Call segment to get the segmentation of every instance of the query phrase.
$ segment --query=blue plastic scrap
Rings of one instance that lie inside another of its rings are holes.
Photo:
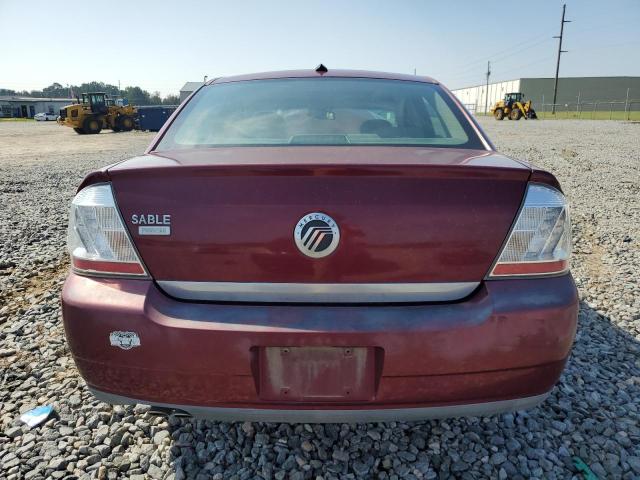
[[[31,427],[37,426],[47,420],[53,411],[53,406],[49,405],[37,407],[25,413],[20,416],[20,420],[24,423]]]

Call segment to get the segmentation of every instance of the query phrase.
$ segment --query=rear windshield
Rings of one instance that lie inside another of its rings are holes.
[[[226,146],[342,145],[410,145],[467,148],[483,148],[471,125],[448,95],[437,85],[421,82],[355,78],[320,78],[254,80],[216,84],[202,88],[183,109],[162,138],[155,150],[170,150],[188,148]]]

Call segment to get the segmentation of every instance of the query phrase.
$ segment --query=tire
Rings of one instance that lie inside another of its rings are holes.
[[[78,134],[86,134],[86,132],[81,128],[74,128],[74,131]]]
[[[501,108],[497,108],[494,112],[494,117],[496,120],[500,120],[500,121],[504,119],[504,110]]]
[[[512,111],[510,113],[510,119],[516,121],[520,119],[522,115],[522,113],[519,108],[515,107],[514,107]]]
[[[83,129],[85,133],[92,134],[97,134],[101,132],[102,126],[102,122],[100,117],[93,117],[93,116],[85,119],[83,123]]]
[[[116,121],[117,128],[121,131],[129,131],[133,130],[134,126],[134,120],[131,116],[125,115],[124,115],[117,118]]]
[[[529,119],[536,119],[538,118],[536,112],[532,109],[530,109],[527,116],[528,116]]]

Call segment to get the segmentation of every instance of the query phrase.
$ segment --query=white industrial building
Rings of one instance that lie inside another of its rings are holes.
[[[471,113],[484,112],[491,108],[492,104],[503,98],[506,93],[516,92],[520,92],[521,79],[518,79],[488,84],[488,89],[486,84],[459,89],[451,90],[456,96],[467,108]]]
[[[605,102],[615,102],[628,103],[628,109],[637,110],[640,106],[637,102],[640,98],[640,77],[618,76],[620,77],[561,77],[558,81],[558,92],[556,104],[560,105],[595,102],[603,102],[602,109],[610,109],[609,105],[604,105]],[[485,103],[488,109],[498,100],[503,98],[506,93],[519,92],[523,93],[526,99],[531,99],[536,110],[550,109],[553,99],[554,78],[521,78],[512,80],[492,83],[488,85],[481,85],[451,90],[471,112],[486,112]]]
[[[45,113],[58,114],[60,109],[75,102],[75,100],[70,98],[43,98],[12,96],[0,96],[0,117],[28,118],[32,118],[39,113]]]

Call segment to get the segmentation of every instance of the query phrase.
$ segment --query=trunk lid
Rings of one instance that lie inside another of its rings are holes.
[[[522,201],[530,171],[529,167],[490,151],[396,147],[242,147],[238,148],[212,148],[147,155],[126,161],[109,169],[116,200],[139,253],[153,278],[159,281],[222,282],[347,283],[478,282],[485,276],[503,243]],[[311,258],[301,253],[294,240],[294,230],[299,221],[311,211],[329,214],[340,228],[340,241],[335,251],[324,258]],[[146,230],[139,227],[156,225],[171,229]]]

